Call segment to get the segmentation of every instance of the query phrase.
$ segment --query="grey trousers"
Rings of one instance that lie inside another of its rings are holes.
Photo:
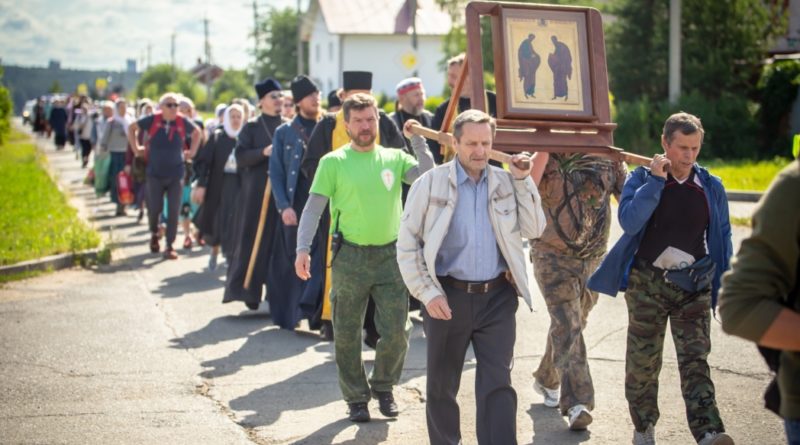
[[[178,217],[180,212],[182,193],[182,177],[168,178],[160,178],[151,176],[147,176],[146,181],[146,199],[148,210],[148,216],[149,228],[152,234],[158,233],[158,228],[159,218],[162,212],[164,203],[164,196],[166,193],[167,201],[167,217],[166,246],[171,248],[177,236]]]
[[[459,407],[456,400],[467,349],[471,342],[477,361],[475,391],[477,410],[476,420],[477,437],[479,445],[516,445],[516,419],[517,395],[510,382],[516,331],[515,314],[519,303],[514,289],[509,283],[485,294],[469,294],[464,291],[444,286],[453,317],[449,320],[432,319],[422,307],[423,325],[427,339],[427,395],[426,412],[429,437],[431,445],[457,445],[461,440]]]

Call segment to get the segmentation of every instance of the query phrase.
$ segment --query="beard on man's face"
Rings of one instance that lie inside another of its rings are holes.
[[[376,135],[370,130],[359,132],[354,138],[351,133],[351,139],[354,144],[360,147],[368,147],[374,143],[376,139]]]

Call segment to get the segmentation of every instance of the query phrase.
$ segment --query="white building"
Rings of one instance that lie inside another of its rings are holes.
[[[429,96],[440,95],[446,84],[445,74],[439,66],[443,57],[442,38],[451,29],[451,20],[448,14],[440,9],[433,0],[417,0],[416,23],[418,45],[415,53],[412,47],[412,29],[409,11],[410,0],[311,0],[303,22],[301,38],[309,43],[309,74],[320,86],[324,94],[341,87],[342,71],[358,70],[373,72],[373,92],[395,97],[395,85],[402,79],[416,75],[422,79]]]

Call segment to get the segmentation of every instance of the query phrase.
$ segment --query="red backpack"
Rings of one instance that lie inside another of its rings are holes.
[[[149,128],[147,141],[145,143],[145,152],[144,159],[146,163],[149,159],[150,143],[155,134],[163,125],[163,121],[162,112],[157,112],[153,114],[154,118]],[[175,121],[176,125],[169,130],[168,139],[171,141],[174,135],[175,130],[177,129],[183,145],[185,145],[186,133],[184,118],[177,114]]]

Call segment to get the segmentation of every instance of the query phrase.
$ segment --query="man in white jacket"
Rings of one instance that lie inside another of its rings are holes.
[[[461,439],[459,411],[456,399],[467,348],[472,343],[477,361],[476,387],[477,417],[477,436],[479,444],[516,444],[516,394],[510,379],[516,330],[515,315],[520,295],[531,307],[522,238],[537,239],[544,229],[545,219],[538,191],[530,176],[531,166],[522,169],[516,165],[526,155],[515,155],[508,171],[488,165],[495,131],[495,121],[484,112],[469,109],[457,117],[454,126],[456,158],[420,176],[411,188],[401,223],[397,246],[397,258],[402,276],[411,293],[424,304],[423,324],[427,338],[427,424],[431,444],[459,444]]]

